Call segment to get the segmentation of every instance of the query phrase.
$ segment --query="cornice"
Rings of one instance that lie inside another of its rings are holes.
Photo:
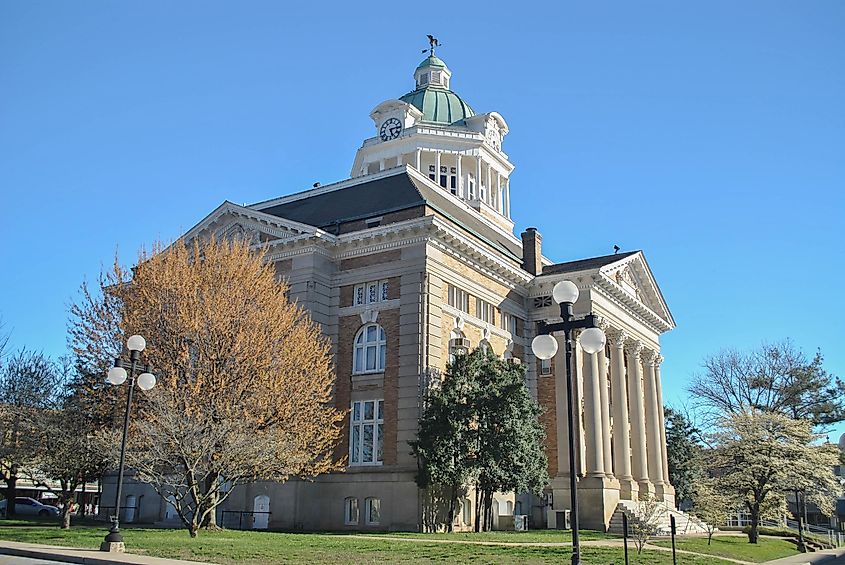
[[[636,316],[644,324],[658,333],[663,333],[674,328],[674,326],[662,318],[640,301],[626,292],[618,285],[602,274],[598,273],[592,277],[593,285],[590,287],[597,289],[606,298],[610,300]]]

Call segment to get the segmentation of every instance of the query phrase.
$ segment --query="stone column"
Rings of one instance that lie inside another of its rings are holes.
[[[655,383],[659,408],[659,418],[661,437],[661,442],[663,457],[662,456],[663,469],[662,471],[664,483],[664,500],[674,505],[675,493],[673,486],[670,484],[668,466],[668,458],[666,437],[664,405],[662,399],[661,365],[664,359],[662,355],[658,355],[655,361]]]
[[[565,339],[563,335],[554,335],[558,345],[558,352],[554,359],[555,399],[555,408],[557,447],[558,476],[569,476],[568,428],[567,411],[567,390],[565,354]],[[568,490],[568,483],[563,484]]]
[[[584,353],[580,344],[580,336],[577,334],[573,336],[573,364],[572,368],[573,388],[573,410],[574,426],[576,441],[576,466],[579,476],[584,476],[586,473],[586,445],[584,433],[584,384],[583,365]]]
[[[653,494],[654,488],[648,477],[645,414],[645,400],[643,392],[642,371],[640,355],[644,347],[640,342],[634,341],[629,344],[627,363],[629,382],[629,402],[631,429],[630,437],[632,453],[632,472],[633,478],[638,484],[641,496],[646,493]]]
[[[475,190],[475,198],[479,197],[481,189],[482,178],[482,158],[479,154],[477,157],[476,169]]]
[[[624,345],[627,337],[624,332],[616,330],[611,335],[611,376],[613,419],[612,439],[615,477],[620,481],[620,495],[623,500],[637,500],[638,485],[632,478],[631,465],[630,431],[624,350]]]
[[[656,353],[648,350],[642,357],[644,372],[643,380],[646,428],[646,439],[648,462],[648,478],[655,488],[655,495],[658,500],[663,500],[664,490],[663,467],[663,450],[660,420],[662,411],[659,406],[655,378],[655,367]]]
[[[462,156],[459,152],[456,156],[456,165],[457,185],[456,189],[458,197],[463,197],[462,166],[461,165]]]
[[[403,154],[401,153],[400,152],[397,156],[397,166],[401,166],[403,163]]]
[[[422,150],[418,148],[416,151],[415,165],[418,171],[422,172],[421,167],[421,154]]]
[[[582,353],[583,362],[584,398],[584,429],[586,453],[586,477],[605,477],[603,446],[603,434],[600,385],[600,372],[597,354]]]
[[[614,473],[612,455],[610,423],[610,401],[608,387],[608,361],[604,347],[596,355],[598,361],[600,394],[599,399],[601,411],[602,441],[602,449],[604,460],[604,466],[605,474],[610,478],[614,478]],[[606,330],[606,324],[602,329]]]
[[[434,182],[439,185],[440,184],[441,166],[441,153],[439,150],[435,152],[435,177]]]

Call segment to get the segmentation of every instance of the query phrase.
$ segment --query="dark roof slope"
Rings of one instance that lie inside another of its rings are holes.
[[[491,227],[471,213],[452,202],[441,189],[429,186],[426,182],[413,177],[404,170],[396,174],[304,198],[262,208],[260,203],[250,207],[264,213],[325,229],[340,223],[372,217],[424,205],[428,206],[469,234],[492,246],[517,263],[521,263],[522,257],[521,244],[508,238]]]
[[[630,252],[620,253],[597,257],[578,260],[544,266],[542,275],[547,275],[564,273],[599,268],[640,252],[638,251],[632,251]]]
[[[344,188],[263,208],[258,205],[253,208],[268,214],[321,228],[325,228],[339,223],[376,216],[387,213],[424,205],[424,200],[407,174],[397,174]]]

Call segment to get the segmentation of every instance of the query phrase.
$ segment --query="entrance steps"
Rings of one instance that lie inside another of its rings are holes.
[[[655,502],[660,507],[656,514],[660,515],[654,519],[657,529],[657,536],[671,535],[671,528],[670,515],[675,517],[677,535],[696,534],[707,533],[706,525],[696,517],[676,509],[672,506],[663,502]],[[608,528],[608,532],[619,534],[623,534],[623,521],[622,514],[627,512],[630,532],[632,525],[636,522],[642,523],[646,518],[641,510],[639,501],[624,500],[619,502],[611,518]]]

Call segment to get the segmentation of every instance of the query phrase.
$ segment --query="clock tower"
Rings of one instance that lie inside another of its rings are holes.
[[[443,60],[432,53],[414,71],[415,89],[397,99],[385,100],[370,112],[376,135],[364,141],[356,156],[350,176],[358,177],[405,165],[414,167],[445,191],[504,231],[512,234],[513,224],[510,219],[510,194],[509,177],[514,168],[501,148],[508,127],[503,117],[495,112],[479,114],[455,92],[450,89],[452,73]]]

